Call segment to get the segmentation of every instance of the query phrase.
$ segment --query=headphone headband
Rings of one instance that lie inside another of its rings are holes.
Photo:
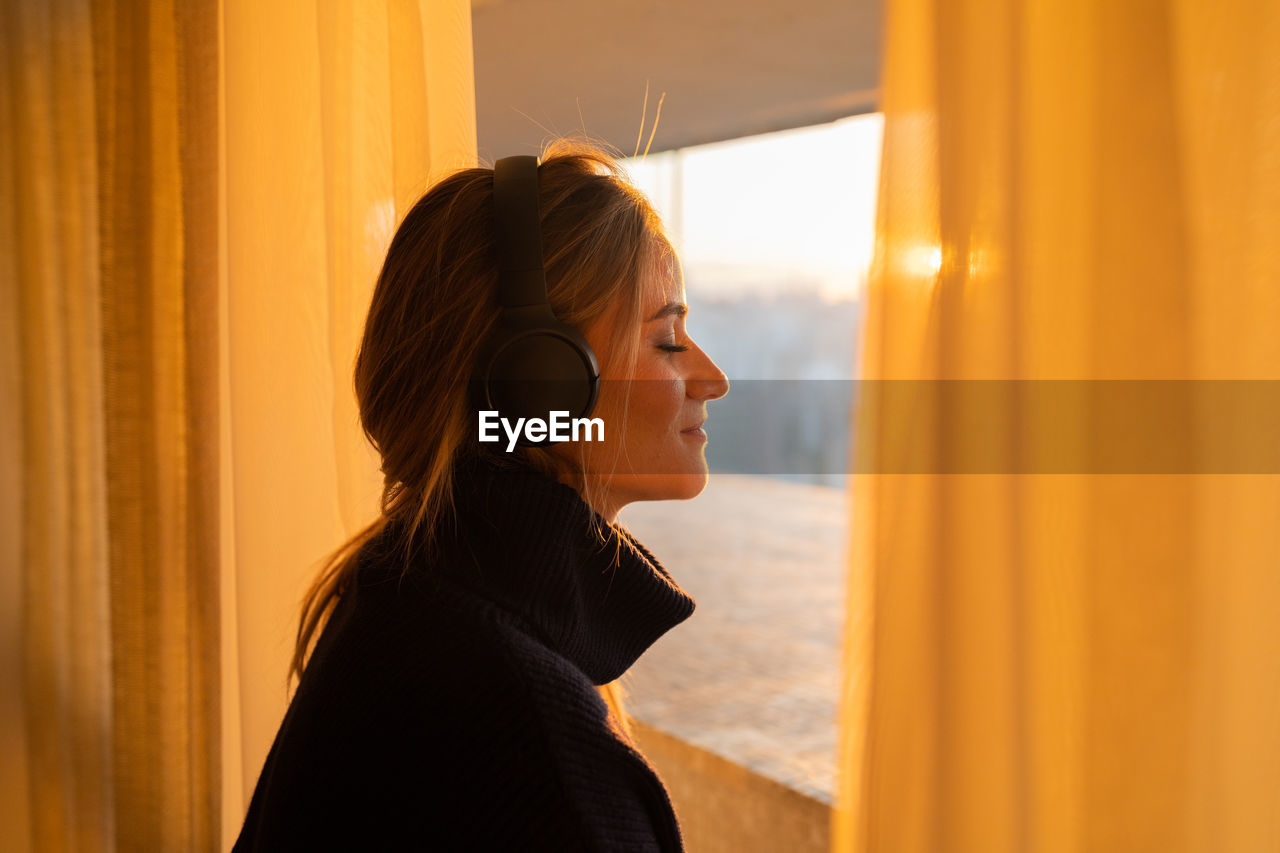
[[[545,304],[548,300],[542,252],[538,198],[538,162],[536,157],[524,155],[502,158],[494,164],[494,197],[500,270],[499,281],[499,302],[503,309]]]

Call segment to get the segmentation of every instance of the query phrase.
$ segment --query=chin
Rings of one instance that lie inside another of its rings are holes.
[[[632,474],[624,481],[620,478],[614,481],[613,487],[625,493],[629,493],[628,502],[643,501],[689,500],[695,498],[704,490],[709,478],[708,471],[704,470],[675,474]]]
[[[709,479],[708,471],[704,468],[701,470],[688,473],[662,476],[663,496],[653,498],[659,500],[688,500],[697,497],[705,488]]]

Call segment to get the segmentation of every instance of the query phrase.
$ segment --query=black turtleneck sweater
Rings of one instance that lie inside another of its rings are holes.
[[[436,559],[398,559],[401,527],[392,523],[362,550],[356,580],[338,603],[316,646],[263,768],[235,850],[434,850],[675,851],[683,845],[668,795],[655,772],[614,722],[595,687],[621,676],[657,638],[692,614],[694,603],[653,556],[625,530],[595,515],[573,489],[526,470],[473,462],[457,469],[457,526],[445,525]],[[603,546],[591,527],[600,522],[608,537]]]

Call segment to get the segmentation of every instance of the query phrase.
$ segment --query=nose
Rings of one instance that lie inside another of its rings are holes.
[[[726,375],[701,348],[697,346],[697,351],[700,357],[693,373],[686,381],[686,393],[693,398],[703,400],[714,400],[725,396],[728,392],[730,383]]]

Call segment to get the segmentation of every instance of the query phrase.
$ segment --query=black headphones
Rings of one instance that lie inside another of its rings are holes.
[[[516,156],[499,159],[494,166],[494,206],[499,265],[498,293],[501,310],[499,325],[480,358],[475,378],[481,405],[514,423],[516,418],[548,418],[552,411],[568,412],[568,418],[587,418],[595,407],[599,389],[599,364],[591,347],[577,329],[558,321],[549,305],[542,252],[538,199],[538,162],[535,156]],[[522,438],[520,446],[547,446],[552,440],[532,441]]]

